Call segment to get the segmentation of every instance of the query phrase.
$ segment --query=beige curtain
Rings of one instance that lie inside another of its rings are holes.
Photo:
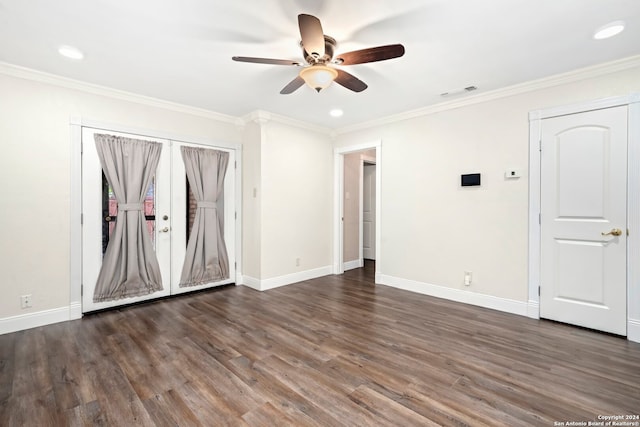
[[[224,181],[229,159],[229,153],[216,150],[204,148],[187,147],[183,146],[181,152],[188,180],[192,191],[197,202],[197,207],[193,227],[190,234],[179,286],[184,287],[214,282],[229,278],[229,270],[228,259],[223,230],[224,212],[222,208]]]
[[[162,147],[159,143],[101,134],[95,134],[95,141],[100,162],[118,203],[118,210],[115,227],[109,240],[95,289],[93,300],[99,302],[149,294],[163,289],[159,266],[146,225],[143,209],[144,198],[157,167]]]

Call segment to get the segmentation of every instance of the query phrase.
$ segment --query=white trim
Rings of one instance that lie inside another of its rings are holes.
[[[81,117],[72,117],[69,122],[73,125],[77,125],[83,127],[110,132],[116,132],[139,136],[147,138],[156,138],[168,140],[181,143],[193,144],[217,147],[233,150],[237,150],[242,143],[219,140],[215,140],[210,138],[185,135],[159,130],[129,126]]]
[[[636,342],[640,343],[640,320],[630,319],[628,319],[627,330],[627,339],[630,341]]]
[[[530,122],[529,151],[529,208],[528,231],[529,235],[528,242],[528,301],[539,306],[540,269],[541,233],[540,216],[541,208],[540,201],[541,189],[540,185],[541,175],[541,159],[540,152],[541,130],[541,120],[537,119]]]
[[[355,259],[357,260],[348,261],[344,262],[343,267],[343,271],[346,271],[363,267],[364,264],[362,259]]]
[[[640,93],[635,93],[630,98],[630,103],[628,109],[628,184],[628,223],[629,235],[627,239],[627,258],[628,262],[627,281],[628,302],[627,315],[627,336],[629,340],[640,342],[640,321],[635,319],[640,319],[640,169],[637,165],[640,165]]]
[[[71,142],[70,147],[70,246],[69,250],[70,256],[70,281],[69,296],[70,306],[75,307],[80,306],[79,315],[74,311],[74,318],[78,318],[82,317],[81,303],[82,298],[81,293],[83,257],[82,244],[82,130],[81,126],[75,123],[73,117],[70,121]]]
[[[334,229],[333,274],[342,274],[344,271],[343,267],[344,247],[344,155],[336,152],[334,156],[334,212],[333,219]]]
[[[527,310],[527,317],[534,319],[538,319],[540,318],[539,313],[539,302],[530,300],[528,301]]]
[[[73,302],[70,304],[69,311],[69,315],[70,319],[68,320],[72,320],[81,319],[83,316],[82,309],[82,305],[81,301],[77,301],[79,302]]]
[[[543,110],[537,110],[529,113],[530,120],[535,120],[544,119],[590,111],[627,105],[632,101],[633,95],[625,95],[594,100],[584,103],[573,104],[555,107]]]
[[[78,311],[77,302],[71,306],[52,309],[19,315],[0,319],[0,335],[47,325],[76,319],[80,318]]]
[[[381,263],[380,247],[381,189],[381,180],[382,170],[381,166],[382,146],[382,140],[375,140],[370,142],[360,143],[342,147],[338,147],[334,149],[334,200],[333,255],[333,274],[341,274],[344,272],[343,261],[344,232],[342,219],[344,215],[344,155],[350,153],[375,149],[376,151],[376,262],[376,278],[375,282],[379,284],[378,277],[378,273]]]
[[[4,62],[0,62],[0,73],[9,76],[76,90],[107,97],[149,106],[197,116],[232,124],[236,123],[236,117],[200,108],[124,91],[60,76],[31,69],[11,64]]]
[[[519,315],[526,316],[528,304],[524,302],[483,294],[476,293],[464,290],[452,288],[406,279],[385,275],[381,275],[381,284],[392,287],[435,297],[496,310]]]
[[[459,99],[432,105],[378,119],[343,127],[335,130],[337,135],[371,128],[429,115],[445,111],[486,102],[533,91],[566,84],[605,75],[638,67],[640,66],[640,54],[622,59],[579,69],[564,73],[522,83],[499,89],[486,92],[482,92]]]
[[[259,291],[261,290],[261,285],[260,280],[249,276],[244,275],[242,276],[242,280],[240,283],[241,285],[246,286]]]
[[[256,110],[240,118],[238,124],[242,123],[243,127],[246,123],[261,120],[271,121],[293,127],[296,127],[312,131],[331,136],[334,131],[330,128],[316,125],[274,113],[269,112],[262,110]]]
[[[530,129],[529,154],[529,264],[528,283],[529,307],[528,316],[539,318],[539,302],[538,289],[540,285],[540,258],[541,228],[539,222],[541,186],[540,176],[541,158],[539,144],[542,134],[542,119],[624,105],[629,105],[628,118],[628,159],[627,194],[628,210],[627,227],[630,232],[627,243],[627,340],[640,342],[640,321],[633,319],[640,319],[640,248],[640,169],[636,167],[640,162],[640,93],[633,93],[625,96],[606,98],[584,103],[533,111],[529,113]],[[633,58],[637,62],[640,57]]]
[[[368,156],[363,154],[360,156],[359,173],[359,244],[359,258],[364,266],[364,250],[363,252],[364,241],[363,237],[364,231],[363,204],[364,206],[364,169],[365,163],[373,164],[376,165],[376,158]],[[376,187],[376,196],[378,191]],[[377,168],[376,171],[377,174]],[[376,181],[377,184],[377,178]]]
[[[259,291],[264,291],[317,278],[332,274],[332,265],[294,273],[267,279],[258,279],[246,276],[243,276],[243,285],[244,285]]]
[[[364,202],[364,166],[365,162],[363,158],[364,154],[360,156],[359,171],[358,184],[359,188],[358,195],[359,200],[358,223],[358,257],[360,261],[364,264],[364,240],[363,236],[364,230],[364,216],[363,212]],[[343,158],[344,161],[344,155]]]
[[[243,147],[241,143],[236,146],[235,161],[236,170],[235,183],[235,222],[236,220],[235,229],[236,234],[235,239],[235,276],[234,280],[236,284],[241,283],[243,279],[241,271],[243,267],[242,262],[243,257],[242,252],[243,245],[242,224],[243,212],[242,181],[243,161]]]

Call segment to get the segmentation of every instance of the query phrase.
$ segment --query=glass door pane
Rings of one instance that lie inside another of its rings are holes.
[[[102,252],[104,256],[111,234],[113,233],[117,219],[118,203],[114,193],[103,171],[102,176]],[[144,213],[148,232],[150,236],[153,247],[156,248],[156,220],[155,213],[156,209],[155,186],[155,176],[154,176],[148,190],[143,203]]]

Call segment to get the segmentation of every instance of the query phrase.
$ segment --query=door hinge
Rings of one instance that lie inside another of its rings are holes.
[[[237,270],[237,262],[234,262],[234,270]]]
[[[237,212],[234,212],[234,219],[238,220],[237,219]]]
[[[81,286],[81,298],[83,295],[83,288],[84,288],[82,283]]]
[[[81,212],[80,217],[80,222],[82,226],[83,224],[83,222],[84,216]]]
[[[542,142],[540,139],[539,144],[539,150],[541,153],[542,149]]]
[[[539,225],[541,225],[541,213],[539,213]]]
[[[541,288],[539,285],[538,290],[538,296],[542,295],[541,294]]]
[[[237,161],[234,161],[234,169],[237,169]]]

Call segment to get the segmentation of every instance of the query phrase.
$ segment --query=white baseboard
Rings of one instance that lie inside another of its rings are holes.
[[[539,302],[537,301],[529,300],[527,307],[527,316],[530,318],[534,319],[538,319],[540,318],[539,313]]]
[[[260,280],[243,274],[241,284],[256,290],[261,290],[260,287],[261,285]]]
[[[47,325],[75,319],[82,317],[80,303],[74,303],[73,306],[63,307],[19,315],[0,319],[0,334],[4,334]]]
[[[630,319],[628,319],[627,328],[627,339],[630,341],[636,342],[640,343],[640,320]]]
[[[343,271],[346,271],[363,267],[363,260],[359,259],[358,259],[350,261],[344,262],[343,267]]]
[[[247,286],[256,290],[263,291],[283,286],[332,274],[332,266],[326,266],[318,268],[267,279],[257,279],[247,276],[243,276],[243,285]]]
[[[83,314],[82,313],[82,306],[81,302],[77,301],[79,302],[71,302],[70,305],[69,310],[69,314],[70,320],[74,320],[82,318]]]
[[[480,294],[463,290],[451,288],[385,275],[381,275],[379,283],[385,285],[422,294],[478,306],[505,312],[524,316],[528,316],[528,303],[484,294]]]

